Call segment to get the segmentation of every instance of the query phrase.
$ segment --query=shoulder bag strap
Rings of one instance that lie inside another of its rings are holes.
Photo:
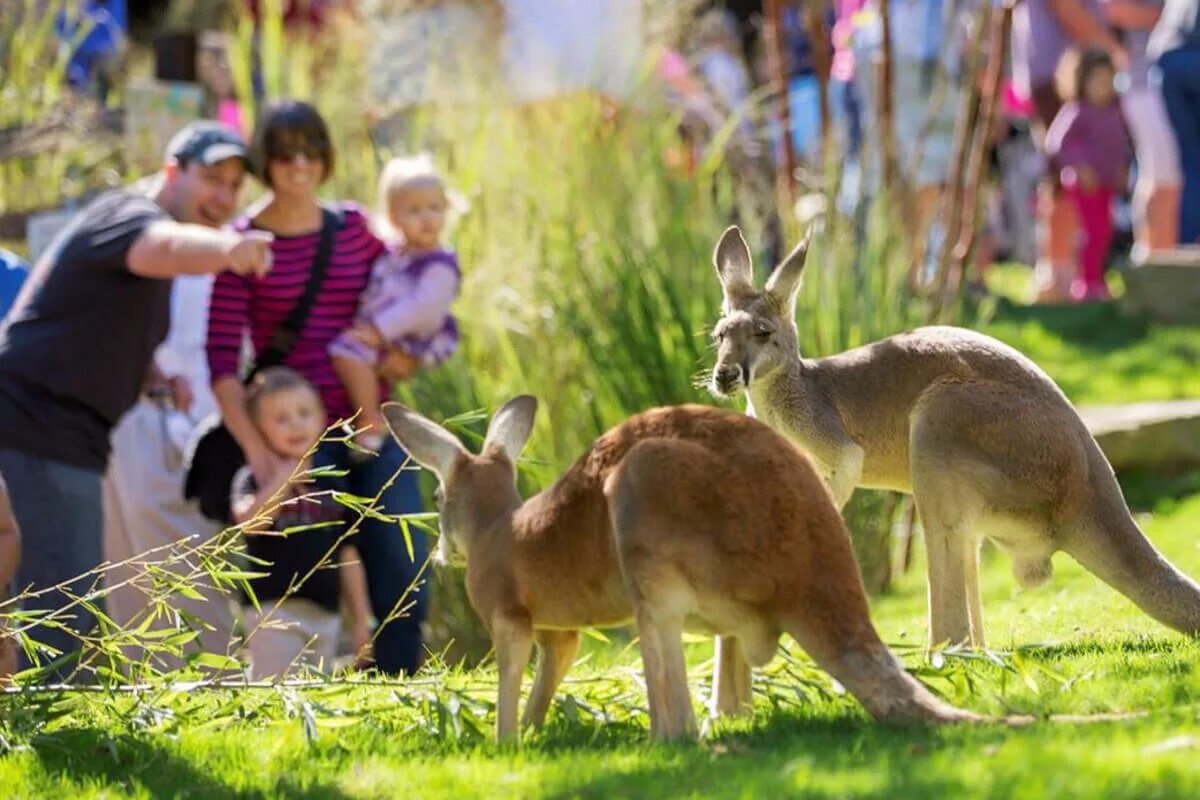
[[[341,216],[323,205],[322,210],[323,221],[320,238],[307,283],[295,306],[274,333],[269,347],[257,357],[247,379],[265,368],[282,364],[293,348],[300,333],[303,329],[318,294],[329,264]]]

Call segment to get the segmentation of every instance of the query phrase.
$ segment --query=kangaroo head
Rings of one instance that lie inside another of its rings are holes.
[[[439,425],[399,403],[384,403],[382,412],[395,439],[416,462],[435,473],[440,482],[436,495],[441,533],[435,559],[444,564],[464,564],[472,541],[499,518],[522,503],[516,488],[516,460],[531,434],[538,401],[533,396],[519,396],[507,402],[496,413],[490,423],[481,452],[476,455],[467,450],[456,437]]]
[[[731,397],[749,388],[752,381],[760,380],[793,361],[798,354],[798,335],[794,320],[796,300],[811,235],[811,230],[799,244],[774,270],[761,291],[754,288],[750,251],[738,227],[732,226],[724,232],[714,251],[714,265],[723,289],[722,316],[711,332],[718,352],[712,375],[710,390],[719,397]]]

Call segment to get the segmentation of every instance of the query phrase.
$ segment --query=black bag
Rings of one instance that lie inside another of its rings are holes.
[[[201,513],[207,518],[228,525],[233,523],[230,501],[232,482],[235,475],[247,462],[240,446],[226,427],[218,412],[201,422],[193,433],[184,456],[184,497],[188,500],[197,498]],[[296,305],[273,335],[270,346],[258,357],[245,379],[247,383],[260,371],[283,363],[293,348],[318,294],[331,257],[336,231],[341,221],[339,213],[323,207],[321,236],[307,283]]]

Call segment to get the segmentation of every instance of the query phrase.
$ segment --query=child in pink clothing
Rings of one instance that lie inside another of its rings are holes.
[[[1067,52],[1058,68],[1059,91],[1065,102],[1049,128],[1045,146],[1052,168],[1058,170],[1062,185],[1076,208],[1086,238],[1079,255],[1079,270],[1070,288],[1070,296],[1077,301],[1108,299],[1109,294],[1103,277],[1114,232],[1111,208],[1114,197],[1123,187],[1128,177],[1130,141],[1114,86],[1115,68],[1108,53],[1097,48]]]
[[[333,341],[329,347],[335,369],[346,387],[352,404],[360,410],[358,443],[365,448],[378,451],[386,431],[380,412],[381,393],[376,368],[382,352],[390,348],[402,350],[423,367],[443,363],[456,349],[459,336],[457,323],[449,308],[459,292],[461,274],[455,254],[441,243],[450,201],[444,184],[426,155],[407,159],[394,159],[385,166],[380,177],[380,202],[382,214],[400,240],[374,263],[369,284],[362,294],[355,324]]]

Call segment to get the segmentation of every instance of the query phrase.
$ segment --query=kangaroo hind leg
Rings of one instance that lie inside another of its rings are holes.
[[[539,652],[536,677],[523,716],[523,726],[541,726],[558,687],[574,659],[579,647],[580,635],[578,631],[570,630],[541,630],[536,632],[535,637]]]

